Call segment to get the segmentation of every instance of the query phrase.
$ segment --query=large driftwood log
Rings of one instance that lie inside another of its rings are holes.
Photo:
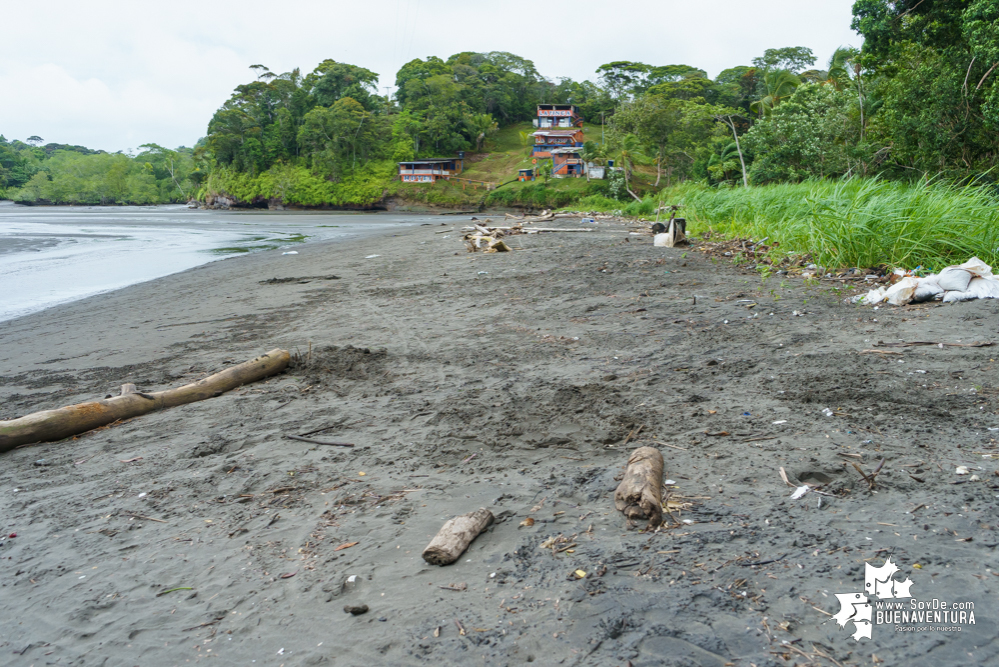
[[[664,464],[662,454],[654,447],[640,447],[630,455],[626,472],[615,493],[615,507],[630,519],[649,519],[648,528],[658,527],[662,521],[661,493]]]
[[[494,518],[491,512],[483,507],[473,512],[450,519],[442,527],[423,552],[422,556],[428,563],[438,565],[447,565],[456,561],[478,535],[493,522]]]
[[[0,421],[0,453],[24,444],[59,440],[124,419],[135,417],[154,411],[216,397],[227,391],[278,373],[288,366],[291,357],[287,350],[275,349],[250,361],[235,366],[194,383],[177,388],[151,393],[138,392],[132,384],[123,385],[121,396],[33,413],[17,419]]]

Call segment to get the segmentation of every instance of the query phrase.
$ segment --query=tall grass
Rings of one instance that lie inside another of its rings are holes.
[[[939,269],[975,255],[995,267],[999,259],[999,202],[986,188],[932,183],[913,184],[872,179],[854,179],[846,181],[811,181],[744,188],[718,189],[688,183],[659,194],[659,201],[682,204],[692,232],[708,231],[780,242],[782,252],[810,253],[816,263],[828,267],[871,267],[885,264],[897,267]]]

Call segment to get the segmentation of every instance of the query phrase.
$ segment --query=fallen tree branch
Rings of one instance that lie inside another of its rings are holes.
[[[354,447],[354,443],[345,443],[324,441],[295,435],[287,435],[286,433],[285,438],[314,444],[331,446]]]
[[[155,411],[219,396],[225,392],[283,371],[291,360],[287,350],[275,349],[250,361],[232,367],[197,382],[177,388],[151,393],[139,393],[126,384],[120,396],[33,413],[17,419],[0,421],[0,452],[8,451],[21,445],[60,440],[121,420],[131,418]]]

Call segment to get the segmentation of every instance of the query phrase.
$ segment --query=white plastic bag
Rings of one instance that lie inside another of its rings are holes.
[[[908,304],[913,298],[918,282],[917,278],[907,277],[890,287],[884,294],[884,298],[890,305],[900,306]]]
[[[871,290],[864,296],[859,299],[867,305],[881,303],[884,299],[884,295],[886,291],[886,287],[880,287],[874,290]]]
[[[970,272],[975,276],[987,278],[993,277],[991,267],[978,258],[977,257],[973,257],[958,267]]]

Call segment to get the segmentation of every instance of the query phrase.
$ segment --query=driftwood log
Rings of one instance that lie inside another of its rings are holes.
[[[133,384],[123,384],[121,396],[33,413],[17,419],[0,421],[0,453],[24,444],[61,440],[120,420],[134,417],[158,410],[194,402],[218,396],[227,391],[281,372],[289,365],[290,355],[286,350],[276,349],[254,359],[232,367],[191,384],[159,392],[145,393],[137,391]]]
[[[663,478],[664,462],[660,451],[652,447],[639,447],[629,456],[627,468],[624,477],[615,492],[615,507],[630,519],[649,519],[648,528],[658,527],[662,521],[661,491]]]
[[[483,507],[476,511],[453,518],[446,522],[422,553],[422,557],[430,564],[439,565],[447,565],[456,561],[478,535],[494,521],[493,513]]]

